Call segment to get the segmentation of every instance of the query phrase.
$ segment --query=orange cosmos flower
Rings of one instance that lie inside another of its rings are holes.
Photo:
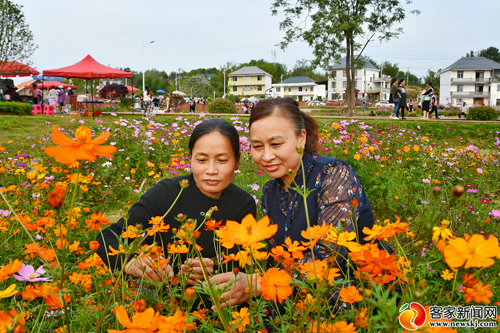
[[[45,300],[47,304],[52,310],[56,310],[59,308],[63,307],[61,300],[60,294],[62,293],[56,286],[44,284],[41,288],[41,295]],[[65,303],[67,303],[71,301],[71,297],[69,296],[65,293],[63,293]]]
[[[27,285],[25,289],[22,293],[22,297],[24,301],[25,300],[31,301],[41,296],[41,295],[43,291],[43,287],[40,287],[37,283],[35,286],[29,285]]]
[[[90,249],[95,251],[96,250],[100,247],[100,246],[99,242],[95,241],[90,241],[89,243],[89,247]]]
[[[210,231],[214,231],[220,227],[222,222],[222,220],[218,222],[217,222],[214,220],[207,220],[205,223],[205,228],[204,230]]]
[[[316,225],[309,228],[305,230],[301,231],[301,236],[306,239],[308,240],[310,239],[309,234],[309,230],[312,242],[312,246],[314,247],[318,241],[326,236],[330,230],[330,226],[325,224],[324,221],[322,225]],[[301,243],[305,246],[310,246],[310,242],[303,242]]]
[[[349,303],[353,303],[361,301],[363,298],[359,293],[356,287],[355,286],[351,286],[348,288],[343,288],[340,292],[341,301]]]
[[[293,263],[295,259],[292,258],[290,253],[284,250],[283,246],[276,246],[271,250],[271,254],[270,254],[274,259],[277,262],[281,264],[286,267],[290,267]]]
[[[325,332],[332,333],[336,332],[343,333],[357,333],[356,328],[353,323],[348,324],[344,321],[340,321],[333,324],[329,324],[325,326],[322,326],[323,330],[320,332]],[[316,332],[316,330],[312,331],[309,332]]]
[[[109,224],[109,219],[106,219],[106,214],[101,212],[96,212],[92,214],[91,219],[85,221],[87,228],[89,228],[91,232],[92,231],[97,230],[101,230],[103,226]]]
[[[188,252],[188,248],[185,244],[181,245],[177,245],[177,246],[173,244],[168,249],[168,253],[173,254],[182,253],[186,253]]]
[[[465,293],[463,296],[466,301],[467,302],[471,302],[473,300],[478,303],[481,303],[490,304],[490,302],[489,298],[493,296],[493,292],[489,290],[490,284],[489,284],[485,286],[484,287],[482,282],[478,282],[473,288],[467,288]]]
[[[367,316],[366,315],[367,310],[368,309],[364,308],[360,310],[360,312],[356,315],[355,319],[355,323],[357,327],[362,328],[367,327],[369,322],[369,320]]]
[[[462,276],[462,279],[464,283],[464,285],[468,287],[472,287],[476,284],[478,283],[477,277],[476,279],[472,274],[466,273]]]
[[[17,259],[15,259],[13,263],[1,267],[0,270],[0,281],[3,281],[9,278],[9,276],[13,274],[18,272],[22,267],[22,262]]]
[[[156,332],[157,328],[155,321],[155,312],[153,308],[147,308],[144,312],[140,312],[134,313],[132,317],[132,322],[129,318],[124,306],[121,305],[117,307],[115,312],[117,319],[123,327],[128,330],[123,331],[111,329],[108,329],[108,333],[117,333],[132,332],[151,333]]]
[[[290,275],[285,271],[272,267],[263,275],[260,284],[262,295],[266,300],[273,300],[277,302],[281,303],[292,294],[292,289],[290,286],[292,279]]]
[[[368,236],[364,238],[364,240],[369,241],[376,239],[383,241],[385,241],[389,238],[393,237],[395,235],[395,231],[391,228],[387,226],[383,226],[376,224],[375,224],[372,229],[370,229],[366,227],[363,228],[362,232]]]
[[[394,267],[395,257],[392,255],[388,256],[386,251],[384,250],[379,251],[378,257],[372,255],[370,251],[365,250],[363,253],[364,259],[357,262],[358,266],[365,266],[358,269],[363,272],[367,272],[374,275],[378,275],[384,270],[392,271],[396,271],[396,267]]]
[[[472,267],[488,267],[494,264],[494,260],[491,258],[500,254],[500,248],[498,244],[498,239],[494,236],[489,236],[488,241],[481,235],[476,234],[472,236],[467,240],[461,238],[457,238],[449,240],[449,244],[444,251],[445,260],[451,268],[460,267],[465,264],[465,269]]]
[[[316,268],[317,278],[321,281],[325,279],[329,281],[334,281],[335,278],[340,276],[339,271],[341,271],[337,268],[331,267],[330,269],[328,266],[327,260],[316,260],[314,265],[312,262],[308,262],[300,266],[299,268],[302,274],[306,274],[308,279],[315,279],[315,270]]]
[[[65,189],[58,186],[56,186],[53,191],[49,193],[49,195],[47,199],[50,206],[55,209],[58,209],[63,203],[64,198],[65,194]]]
[[[0,329],[2,329],[2,332],[12,332],[16,333],[21,332],[25,332],[23,327],[26,323],[22,312],[18,314],[16,310],[12,309],[8,313],[5,311],[0,311]]]
[[[232,312],[232,316],[234,320],[229,322],[230,326],[235,326],[237,332],[245,332],[246,327],[250,322],[249,316],[248,309],[247,307],[243,307],[238,313],[238,311],[234,311]]]
[[[192,330],[194,328],[194,324],[188,322],[187,324],[188,316],[184,316],[183,311],[176,311],[174,316],[159,316],[156,322],[158,327],[158,333],[182,333],[186,331]],[[142,331],[146,333],[150,331]]]
[[[133,225],[128,225],[126,231],[123,231],[121,236],[123,237],[121,238],[135,238],[139,236],[142,231],[141,229],[136,227]]]
[[[307,248],[303,246],[302,247],[298,241],[291,241],[290,237],[285,238],[285,246],[287,246],[288,250],[291,254],[293,258],[298,259],[303,259],[303,257],[304,257],[302,252],[306,250]]]
[[[82,160],[93,161],[97,160],[96,156],[111,158],[113,153],[116,152],[117,148],[113,146],[101,146],[111,134],[109,132],[104,133],[92,140],[92,131],[87,127],[82,125],[81,127],[76,130],[75,135],[76,141],[71,139],[66,136],[54,125],[52,128],[54,132],[52,135],[52,141],[61,146],[55,147],[49,147],[45,148],[45,153],[50,156],[55,157],[56,161],[65,164],[70,164],[78,160]]]
[[[249,214],[242,220],[241,224],[234,221],[227,220],[226,226],[217,231],[217,233],[223,246],[230,249],[236,244],[244,247],[248,247],[263,240],[270,238],[276,233],[278,226],[276,225],[269,225],[270,221],[268,216],[264,216],[260,221],[256,221],[253,215]]]

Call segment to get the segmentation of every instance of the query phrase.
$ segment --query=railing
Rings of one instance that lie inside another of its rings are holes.
[[[477,83],[490,83],[490,78],[451,78],[451,82],[454,83],[470,83],[468,84]]]
[[[488,97],[490,96],[490,92],[479,92],[475,91],[471,92],[460,92],[452,91],[451,94],[452,97],[480,97],[478,98],[484,97]]]

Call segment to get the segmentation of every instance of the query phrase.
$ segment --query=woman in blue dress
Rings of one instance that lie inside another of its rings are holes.
[[[251,154],[254,161],[258,167],[273,179],[264,186],[260,209],[270,218],[271,223],[279,225],[276,234],[268,241],[269,251],[276,246],[283,245],[288,237],[293,241],[309,241],[301,236],[301,232],[307,229],[305,203],[302,196],[289,187],[302,187],[306,178],[307,188],[312,191],[307,200],[310,225],[320,225],[324,223],[335,227],[340,226],[341,220],[345,222],[341,228],[346,231],[359,233],[358,241],[364,245],[363,227],[372,228],[375,223],[370,203],[356,173],[345,161],[317,154],[319,147],[316,121],[301,111],[296,101],[291,98],[278,98],[259,101],[250,117]],[[229,305],[241,304],[249,299],[249,295],[244,291],[248,286],[248,279],[242,275],[235,278],[243,277],[222,295]],[[324,260],[333,255],[328,247],[318,242],[314,248],[315,260]],[[223,286],[236,276],[231,273],[214,276],[211,281],[219,283]],[[303,264],[313,260],[309,250],[299,262]],[[345,261],[337,255],[336,261],[339,268],[345,272]],[[253,287],[256,295],[261,295],[259,283],[255,282]],[[350,213],[356,211],[356,226],[352,224]],[[271,257],[268,266],[276,266]],[[302,173],[301,160],[304,165],[305,177]],[[357,201],[356,209],[352,206],[353,200]]]

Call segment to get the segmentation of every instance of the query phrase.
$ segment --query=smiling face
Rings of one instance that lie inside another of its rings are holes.
[[[194,145],[191,154],[191,167],[196,184],[202,193],[213,198],[219,198],[222,192],[232,181],[234,175],[234,171],[238,169],[239,163],[235,158],[235,154],[228,139],[223,135],[218,132],[212,132],[199,137]]]
[[[254,161],[259,168],[272,178],[281,178],[286,185],[290,185],[300,165],[301,155],[296,152],[296,147],[303,147],[306,142],[306,131],[303,129],[298,137],[290,120],[284,117],[275,114],[256,121],[252,124],[250,131],[251,143],[251,154]],[[292,177],[288,173],[289,169],[293,170]]]

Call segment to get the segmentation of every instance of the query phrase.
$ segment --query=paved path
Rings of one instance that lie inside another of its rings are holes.
[[[405,121],[401,120],[392,119],[388,117],[374,116],[376,117],[364,116],[355,116],[351,117],[343,116],[325,116],[313,115],[312,118],[337,119],[343,119],[376,120],[399,121]],[[470,122],[479,123],[492,122],[496,122],[500,123],[500,121],[480,121],[470,120],[455,118],[446,118],[442,119],[432,119],[428,121],[451,122]],[[204,113],[205,116],[228,116],[249,117],[249,114],[240,114]],[[198,113],[193,114],[191,113],[166,113],[162,114],[156,114],[156,116],[180,116],[197,115]],[[140,112],[120,112],[116,115],[134,115],[141,116]],[[408,117],[407,120],[414,121],[425,121],[418,117]],[[106,115],[111,115],[111,112],[102,112]]]

